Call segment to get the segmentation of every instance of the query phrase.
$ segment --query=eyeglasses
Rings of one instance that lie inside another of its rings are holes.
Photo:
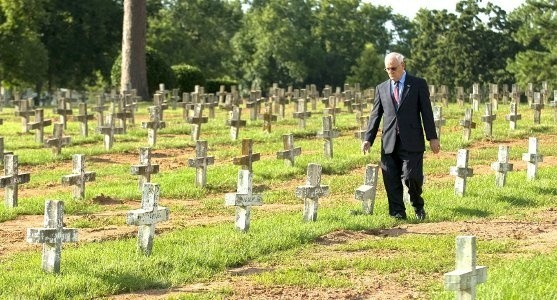
[[[399,66],[393,67],[388,67],[384,69],[384,70],[388,72],[391,71],[396,71],[400,65]]]

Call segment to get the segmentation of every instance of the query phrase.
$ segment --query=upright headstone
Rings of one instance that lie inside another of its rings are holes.
[[[138,251],[149,257],[152,251],[155,230],[155,225],[161,221],[165,221],[169,219],[169,209],[158,205],[160,190],[159,184],[149,183],[145,183],[143,186],[141,208],[139,209],[128,211],[126,221],[127,225],[136,225],[139,227],[138,232]]]
[[[364,184],[358,187],[355,192],[355,199],[362,201],[362,209],[365,214],[373,214],[376,193],[378,174],[379,166],[375,164],[367,164],[366,167],[364,179]]]
[[[481,117],[481,121],[484,122],[484,135],[488,137],[492,137],[493,129],[493,122],[496,118],[496,116],[492,111],[492,104],[490,103],[486,103],[485,106],[485,114]]]
[[[468,300],[472,300],[476,298],[476,285],[483,283],[487,280],[487,267],[483,266],[477,266],[476,253],[476,240],[475,236],[456,236],[456,270],[444,274],[444,284],[445,290],[455,291],[456,299]]]
[[[463,120],[460,120],[460,124],[463,128],[463,137],[464,141],[469,141],[471,136],[471,133],[472,129],[476,127],[476,123],[474,122],[473,121],[473,110],[470,108],[466,108],[464,118]]]
[[[162,129],[166,127],[166,123],[160,119],[160,106],[149,106],[149,122],[142,122],[142,128],[147,129],[148,133],[148,146],[156,146],[157,134],[158,129]]]
[[[329,187],[326,185],[321,185],[321,176],[322,168],[320,164],[309,163],[307,169],[307,177],[305,185],[297,187],[295,193],[296,197],[301,199],[304,201],[303,220],[306,221],[317,221],[318,202],[319,198],[325,196],[329,195]]]
[[[434,106],[433,109],[434,121],[438,139],[442,138],[441,137],[441,127],[445,125],[446,121],[443,117],[442,114],[442,107],[440,106]]]
[[[68,186],[73,186],[73,197],[77,199],[81,199],[85,198],[85,183],[88,182],[94,181],[96,176],[96,172],[85,172],[85,155],[81,154],[73,154],[72,157],[72,175],[66,175],[62,177],[62,184]]]
[[[541,112],[544,107],[544,104],[541,99],[541,94],[538,92],[534,92],[533,97],[533,101],[530,105],[531,108],[534,112],[534,124],[540,124],[541,120]]]
[[[477,83],[476,83],[474,84],[473,85],[473,91],[471,95],[470,96],[472,103],[472,108],[474,111],[478,111],[479,110],[479,106],[481,102],[480,87],[481,86]]]
[[[266,102],[264,106],[264,112],[262,116],[261,117],[263,120],[263,131],[269,133],[271,133],[272,129],[272,122],[276,121],[277,120],[277,116],[273,114],[272,106],[273,102]]]
[[[258,206],[262,205],[261,199],[261,195],[252,194],[252,178],[253,174],[248,170],[238,170],[237,193],[229,193],[225,194],[225,206],[236,206],[235,227],[239,230],[245,232],[249,230],[250,224],[250,214],[251,206]]]
[[[450,175],[456,176],[454,189],[455,195],[460,196],[465,196],[467,178],[473,176],[473,169],[468,167],[468,159],[469,151],[466,149],[459,149],[457,155],[457,159],[456,166],[452,166],[450,169]]]
[[[49,200],[45,202],[44,221],[44,228],[27,228],[26,241],[29,243],[43,243],[42,258],[42,268],[44,272],[51,273],[60,273],[60,268],[62,243],[71,242],[77,242],[78,238],[78,233],[77,229],[71,228],[64,228],[64,224],[63,215],[64,205],[63,201],[55,200]]]
[[[97,127],[97,131],[102,134],[104,135],[104,142],[105,150],[109,150],[112,148],[114,141],[114,135],[117,134],[123,134],[125,130],[121,127],[115,127],[113,115],[109,115],[107,116],[106,117],[106,124],[103,126]]]
[[[496,173],[496,187],[502,187],[505,185],[507,172],[513,171],[513,164],[509,162],[509,146],[504,145],[500,145],[498,152],[498,161],[491,163],[491,167]]]
[[[159,164],[151,164],[151,148],[147,147],[141,147],[139,154],[139,165],[131,165],[131,175],[139,175],[138,183],[138,187],[141,192],[143,189],[143,183],[150,183],[151,174],[157,174],[159,171]]]
[[[295,161],[295,157],[301,154],[301,147],[294,147],[294,140],[293,135],[291,132],[290,134],[286,134],[282,135],[284,151],[278,151],[277,154],[277,159],[284,159],[286,165],[290,166],[294,166]]]
[[[187,120],[188,124],[192,124],[192,133],[191,137],[192,141],[198,141],[200,137],[201,131],[201,125],[208,122],[208,117],[204,117],[203,114],[203,106],[200,104],[195,104],[193,117],[189,117]]]
[[[207,156],[207,151],[208,147],[207,145],[207,141],[201,140],[196,140],[196,157],[188,159],[188,166],[196,168],[195,186],[203,188],[206,184],[206,176],[207,166],[214,164],[214,156]]]
[[[518,113],[518,104],[514,101],[513,100],[510,104],[510,113],[506,116],[506,120],[509,121],[509,126],[510,130],[515,130],[517,127],[517,121],[521,119],[521,115],[519,114]]]
[[[306,123],[306,119],[310,117],[311,117],[311,112],[307,112],[307,104],[305,99],[298,99],[297,104],[297,111],[293,113],[293,118],[295,118],[299,119],[299,128],[301,129],[305,129]]]
[[[522,160],[527,162],[527,180],[534,180],[537,176],[537,171],[538,163],[543,161],[543,155],[539,154],[538,149],[538,139],[535,137],[530,137],[528,145],[528,153],[523,153]]]
[[[253,140],[251,139],[243,139],[242,142],[242,150],[241,152],[242,156],[233,158],[233,164],[235,165],[239,165],[241,166],[243,170],[247,170],[251,172],[252,172],[252,166],[253,162],[260,160],[260,153],[253,153]]]
[[[16,105],[15,115],[21,117],[22,125],[22,132],[26,134],[29,130],[29,129],[28,125],[30,116],[35,115],[35,111],[31,108],[33,107],[31,100],[33,99],[30,99],[26,100],[20,100]]]
[[[240,128],[246,126],[246,121],[241,119],[241,108],[234,106],[232,110],[232,111],[229,112],[229,118],[227,121],[227,125],[230,126],[230,135],[232,140],[237,140],[239,135]]]
[[[45,143],[45,147],[51,147],[52,149],[52,153],[55,155],[60,155],[62,147],[70,144],[71,142],[71,137],[63,135],[64,125],[61,123],[55,123],[53,129],[53,137],[49,139],[47,139]]]
[[[17,207],[18,203],[18,188],[19,184],[23,184],[30,181],[30,173],[25,173],[19,174],[18,165],[18,159],[17,155],[8,154],[4,156],[4,176],[0,176],[0,188],[5,188],[5,206],[8,208],[12,208]]]
[[[332,118],[331,116],[327,116],[322,118],[323,123],[322,127],[322,131],[317,133],[317,137],[323,138],[324,142],[324,156],[327,158],[333,158],[333,139],[339,136],[339,132],[337,130],[333,129]]]
[[[79,115],[75,116],[76,120],[80,123],[80,131],[82,136],[87,137],[88,135],[88,121],[94,119],[94,115],[88,114],[87,105],[87,103],[80,103],[79,106],[78,110],[78,114]]]
[[[35,112],[35,117],[34,122],[30,123],[27,124],[29,130],[35,130],[35,142],[42,144],[44,143],[44,127],[49,126],[53,123],[50,119],[44,120],[44,113],[43,109],[36,109]]]
[[[73,114],[73,110],[71,108],[71,99],[67,98],[66,96],[62,96],[59,100],[55,113],[59,115],[60,117],[60,122],[63,126],[63,129],[67,129],[67,124],[68,116],[72,115]]]

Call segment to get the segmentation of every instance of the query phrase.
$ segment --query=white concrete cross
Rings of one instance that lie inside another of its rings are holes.
[[[150,182],[151,174],[157,174],[159,171],[159,164],[151,164],[151,148],[147,147],[141,147],[139,155],[139,165],[131,165],[131,175],[139,175],[138,182],[138,187],[141,192],[143,189],[143,184]]]
[[[63,124],[63,128],[67,130],[67,124],[68,116],[72,115],[73,114],[73,110],[71,108],[71,99],[67,98],[64,94],[63,96],[59,98],[59,101],[56,109],[53,111],[60,116],[60,120],[59,123]]]
[[[80,123],[80,127],[81,135],[87,137],[88,135],[88,121],[94,119],[94,115],[88,113],[87,107],[87,103],[80,103],[79,106],[78,111],[78,115],[74,118]]]
[[[124,132],[124,128],[120,127],[115,127],[113,115],[107,115],[105,124],[106,125],[97,127],[97,131],[102,134],[104,135],[104,142],[105,150],[109,150],[112,148],[114,141],[114,135],[117,134],[123,134]]]
[[[260,153],[253,153],[253,140],[251,139],[243,139],[242,142],[242,156],[233,158],[233,164],[235,165],[239,165],[243,168],[241,169],[247,170],[252,173],[252,166],[253,162],[261,160],[260,159]]]
[[[5,152],[4,141],[4,137],[0,137],[0,165],[3,165],[4,163],[4,156],[10,154],[14,154],[11,152]]]
[[[214,164],[214,156],[207,156],[207,151],[208,147],[207,145],[207,141],[203,140],[197,140],[196,145],[196,157],[188,159],[188,166],[196,168],[195,186],[203,188],[206,184],[206,176],[207,166]]]
[[[149,183],[144,183],[143,188],[141,208],[139,209],[128,211],[126,221],[127,225],[136,225],[139,227],[138,232],[138,250],[148,257],[151,254],[155,232],[155,225],[160,222],[165,221],[169,219],[169,209],[158,205],[160,189],[159,184]]]
[[[358,187],[355,192],[355,199],[362,201],[362,209],[365,214],[373,214],[376,193],[378,174],[379,166],[375,164],[367,164],[366,167],[364,179],[364,184]]]
[[[19,184],[26,183],[30,181],[30,173],[25,173],[19,174],[18,169],[18,156],[9,154],[4,156],[4,176],[0,176],[0,188],[5,188],[5,206],[9,208],[17,207],[18,203],[18,188]]]
[[[301,129],[305,129],[306,125],[306,119],[310,117],[311,117],[311,112],[307,112],[307,103],[305,99],[298,99],[298,101],[292,103],[297,103],[297,111],[293,113],[293,118],[295,118],[299,119],[299,128]]]
[[[293,135],[291,132],[290,134],[286,134],[282,135],[284,151],[278,151],[277,154],[277,159],[284,159],[285,164],[289,166],[294,166],[296,156],[301,155],[301,147],[295,147],[294,144],[294,140]]]
[[[487,267],[483,266],[477,266],[476,253],[476,240],[475,236],[456,236],[456,270],[444,274],[444,284],[445,290],[455,291],[456,299],[467,300],[472,300],[476,298],[476,285],[483,283],[487,280]]]
[[[442,114],[442,107],[440,106],[434,106],[433,109],[434,120],[437,136],[440,141],[441,137],[441,127],[445,125],[446,121],[443,117]]]
[[[355,132],[354,133],[355,137],[359,139],[360,141],[364,141],[366,132],[367,131],[369,116],[362,115],[362,113],[358,112],[357,111],[357,116],[356,118],[359,124],[359,130]]]
[[[322,168],[320,164],[309,163],[307,169],[307,175],[306,184],[302,186],[298,186],[296,189],[295,194],[297,198],[303,199],[304,203],[303,218],[304,221],[317,221],[318,202],[319,198],[325,196],[329,195],[329,186],[325,185],[321,185],[321,174]]]
[[[454,190],[456,195],[460,196],[464,196],[466,188],[467,177],[473,177],[473,169],[468,168],[468,159],[469,151],[466,149],[459,149],[457,153],[457,159],[456,166],[452,166],[450,169],[450,175],[456,176]]]
[[[148,110],[149,110],[149,122],[142,122],[142,128],[147,129],[148,133],[148,143],[150,147],[156,145],[157,133],[158,129],[162,129],[166,127],[166,123],[160,119],[160,106],[150,106]]]
[[[192,132],[191,137],[192,141],[198,141],[200,137],[201,129],[201,125],[208,122],[208,117],[204,117],[203,114],[203,104],[195,104],[194,107],[194,112],[193,117],[188,117],[187,122],[192,125]]]
[[[95,180],[96,174],[95,172],[85,172],[85,155],[81,154],[72,154],[72,160],[73,166],[71,175],[66,175],[62,177],[62,185],[69,185],[73,186],[73,197],[79,199],[83,199],[85,196],[85,182],[90,182]]]
[[[45,202],[44,221],[44,228],[27,228],[26,241],[29,243],[43,243],[42,258],[42,270],[49,273],[60,273],[60,267],[62,243],[71,242],[77,242],[78,238],[78,233],[77,229],[71,228],[64,228],[63,215],[64,204],[63,201],[55,200],[49,200]]]
[[[514,101],[513,100],[510,104],[510,113],[506,116],[506,120],[509,121],[509,126],[510,130],[515,130],[517,127],[517,121],[521,119],[521,114],[518,114],[518,104]]]
[[[51,147],[52,149],[52,153],[55,155],[60,155],[62,147],[70,144],[71,142],[71,137],[69,136],[64,136],[63,133],[64,128],[64,124],[60,123],[55,123],[53,129],[53,137],[49,139],[47,139],[45,143],[45,147]]]
[[[534,92],[533,101],[530,105],[530,107],[534,112],[534,124],[540,124],[541,120],[541,112],[544,107],[544,104],[541,98],[541,96],[540,92]]]
[[[249,230],[250,224],[250,214],[251,206],[258,206],[262,205],[261,195],[253,194],[252,191],[252,178],[253,174],[247,170],[238,170],[237,193],[229,193],[225,194],[225,206],[236,206],[235,225],[236,229],[245,232]]]
[[[474,122],[473,121],[473,110],[470,108],[466,108],[464,118],[462,121],[461,119],[459,124],[464,128],[463,135],[464,142],[465,141],[469,141],[471,136],[471,130],[476,127],[476,123]]]
[[[92,108],[96,113],[97,123],[97,127],[100,127],[104,125],[104,111],[108,110],[108,108],[104,103],[105,97],[104,99],[104,94],[102,94],[97,96],[96,106]]]
[[[528,153],[522,153],[522,160],[527,162],[527,180],[534,180],[537,176],[537,171],[538,163],[543,161],[543,155],[539,154],[538,149],[538,139],[535,137],[530,137],[528,145]]]
[[[230,126],[230,135],[232,140],[237,140],[239,135],[240,128],[246,126],[246,121],[241,119],[241,108],[234,106],[232,110],[232,111],[229,112],[229,118],[227,121],[227,125]]]
[[[339,132],[333,128],[332,118],[331,116],[327,116],[322,118],[323,123],[322,127],[322,131],[317,133],[317,137],[323,138],[324,142],[324,156],[328,158],[333,158],[333,139],[339,136]]]
[[[498,152],[498,161],[491,163],[491,167],[496,173],[496,187],[503,187],[506,182],[507,172],[513,171],[513,164],[509,162],[509,146],[504,145],[500,145]]]
[[[35,111],[31,108],[33,108],[32,99],[26,99],[28,100],[24,100],[14,101],[14,105],[16,105],[16,108],[15,115],[21,117],[22,125],[22,132],[26,134],[29,130],[29,128],[27,124],[29,123],[29,117],[35,114]]]
[[[36,109],[35,111],[35,115],[34,122],[30,123],[27,124],[27,129],[30,130],[34,129],[35,131],[35,142],[42,144],[44,143],[44,127],[52,125],[52,120],[48,119],[44,121],[44,113],[43,109]]]

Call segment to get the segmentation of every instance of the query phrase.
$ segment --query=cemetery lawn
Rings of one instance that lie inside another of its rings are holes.
[[[478,286],[478,299],[557,299],[557,283],[552,275],[557,261],[557,128],[550,108],[543,111],[541,125],[533,125],[531,111],[524,103],[518,110],[523,114],[516,131],[508,131],[508,106],[500,103],[491,138],[484,137],[479,111],[473,114],[478,127],[472,131],[472,140],[464,143],[459,123],[464,109],[453,103],[443,110],[446,125],[441,129],[442,153],[435,155],[426,151],[424,195],[428,217],[424,222],[417,221],[408,205],[409,221],[396,221],[388,217],[385,192],[382,183],[378,186],[374,215],[363,215],[360,202],[354,200],[354,190],[362,184],[365,164],[379,161],[379,140],[373,145],[370,156],[359,153],[359,142],[352,133],[359,129],[355,116],[344,111],[337,116],[336,125],[341,137],[334,139],[334,159],[323,158],[323,141],[314,136],[321,128],[321,104],[302,130],[291,116],[292,109],[274,124],[271,134],[262,132],[262,120],[250,121],[248,108],[242,116],[249,124],[240,130],[240,140],[231,141],[225,123],[227,112],[218,109],[215,118],[202,126],[201,138],[208,141],[208,155],[215,157],[215,164],[208,167],[206,188],[194,187],[195,170],[188,167],[187,159],[195,157],[195,142],[190,140],[191,128],[181,117],[182,109],[165,111],[166,128],[159,131],[151,163],[160,165],[160,172],[150,179],[161,186],[160,205],[170,208],[170,221],[157,224],[152,256],[145,257],[136,251],[137,227],[125,224],[126,211],[139,208],[141,199],[136,176],[130,175],[130,166],[138,163],[138,148],[147,146],[147,133],[139,124],[147,119],[147,104],[142,103],[126,135],[117,135],[112,150],[104,150],[102,135],[93,132],[97,121],[91,121],[89,137],[80,137],[78,123],[70,121],[64,135],[72,135],[72,144],[62,149],[62,154],[54,158],[50,150],[35,143],[33,133],[21,133],[21,122],[11,107],[0,110],[0,136],[4,137],[5,149],[18,155],[20,173],[31,173],[31,182],[19,186],[19,207],[11,209],[0,206],[0,298],[59,299],[107,298],[111,299],[162,298],[185,299],[307,299],[454,299],[454,294],[443,290],[443,274],[455,269],[455,236],[476,235],[478,244],[477,264],[488,266],[488,281]],[[48,198],[65,201],[65,227],[79,228],[79,243],[63,245],[60,275],[45,274],[41,270],[41,245],[25,243],[25,228],[42,227],[44,203]],[[253,193],[262,194],[264,205],[252,208],[250,232],[242,233],[234,229],[234,208],[224,207],[224,194],[235,192],[238,167],[232,164],[233,158],[241,155],[241,138],[254,139],[254,153],[261,153],[261,161],[254,162]],[[297,186],[304,185],[307,163],[318,163],[323,167],[322,184],[329,186],[331,195],[320,200],[317,222],[302,222],[302,203],[293,193]],[[71,188],[60,185],[61,177],[71,173],[71,155],[85,153],[85,170],[96,172],[96,181],[86,183],[85,200],[72,199]],[[475,176],[468,178],[465,197],[454,196],[454,176],[449,176],[449,168],[455,165],[457,149],[470,149],[469,165]],[[497,188],[490,164],[496,160],[499,144],[510,145],[509,160],[515,167],[508,175],[505,187]],[[536,180],[526,181],[526,163],[520,159],[526,153],[530,136],[537,136],[544,160],[540,163]],[[303,149],[292,168],[276,158],[276,152],[282,150],[282,134],[293,133],[295,146]],[[58,119],[50,110],[45,109],[45,118]],[[45,137],[52,135],[52,126],[46,128]]]

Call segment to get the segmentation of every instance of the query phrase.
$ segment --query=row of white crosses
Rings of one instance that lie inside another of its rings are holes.
[[[473,177],[473,169],[469,168],[468,164],[469,154],[469,150],[465,149],[460,149],[457,153],[457,159],[456,166],[452,166],[450,169],[450,175],[456,176],[454,190],[456,195],[460,196],[464,196],[466,188],[467,177]],[[505,185],[507,172],[513,171],[513,164],[509,163],[509,147],[505,145],[499,145],[498,160],[492,163],[491,167],[496,173],[496,178],[495,182],[497,187],[502,187]],[[539,154],[538,147],[538,139],[534,137],[530,137],[528,143],[528,152],[522,154],[522,160],[527,163],[527,180],[534,180],[537,176],[537,171],[538,163],[543,161],[543,155]]]

